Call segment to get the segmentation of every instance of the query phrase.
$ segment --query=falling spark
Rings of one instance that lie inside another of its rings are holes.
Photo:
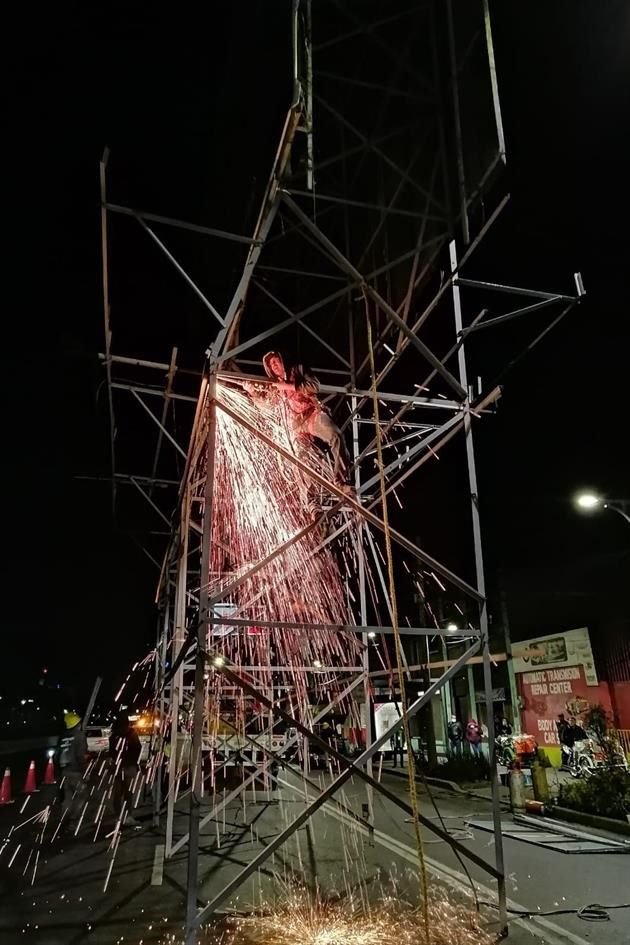
[[[29,852],[25,867],[24,868],[22,875],[25,876],[29,866],[33,854],[33,850],[32,848]]]
[[[9,862],[8,866],[10,867],[14,864],[13,863],[16,858],[19,851],[21,847],[21,844],[18,844]]]
[[[36,874],[39,861],[40,850],[36,850],[36,856],[31,882],[31,886],[33,886],[35,882]]]
[[[109,884],[120,840],[120,832],[118,832],[118,836],[116,837],[115,844],[110,861],[108,870],[104,884],[103,889],[104,894],[107,891]]]
[[[442,589],[440,590],[446,591],[446,589],[444,585],[441,581],[435,574],[432,570],[430,573],[430,575],[438,586]]]

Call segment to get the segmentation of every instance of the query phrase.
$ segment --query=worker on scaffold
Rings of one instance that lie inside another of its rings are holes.
[[[297,443],[306,438],[313,438],[323,441],[328,447],[332,456],[334,481],[336,485],[349,495],[354,493],[347,481],[349,463],[340,430],[329,413],[321,404],[318,398],[319,382],[310,372],[301,365],[296,365],[287,373],[282,356],[277,351],[270,351],[262,359],[264,369],[268,377],[274,381],[274,387],[284,398],[293,435]]]

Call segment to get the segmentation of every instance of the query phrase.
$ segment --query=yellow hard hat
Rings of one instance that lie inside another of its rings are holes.
[[[74,712],[66,712],[64,715],[64,720],[66,728],[69,729],[73,728],[81,722],[81,717]]]

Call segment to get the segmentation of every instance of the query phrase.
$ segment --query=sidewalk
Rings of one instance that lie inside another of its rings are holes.
[[[416,771],[416,781],[422,783],[426,782],[430,786],[440,787],[452,791],[457,794],[461,794],[485,800],[492,802],[492,790],[489,782],[466,782],[458,783],[454,781],[433,776],[426,776],[420,772]],[[385,761],[382,767],[382,772],[400,778],[408,779],[408,767],[393,767],[392,763]],[[509,804],[509,789],[506,785],[500,784],[500,794],[502,803]]]

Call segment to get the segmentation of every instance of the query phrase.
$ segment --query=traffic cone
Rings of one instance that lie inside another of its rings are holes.
[[[11,796],[11,773],[8,767],[5,770],[3,779],[0,788],[0,806],[13,803]]]
[[[53,785],[56,783],[55,772],[54,764],[52,755],[48,759],[47,765],[45,770],[45,774],[43,783],[46,785]]]
[[[23,792],[27,794],[37,792],[35,766],[35,762],[33,759],[29,766]]]

